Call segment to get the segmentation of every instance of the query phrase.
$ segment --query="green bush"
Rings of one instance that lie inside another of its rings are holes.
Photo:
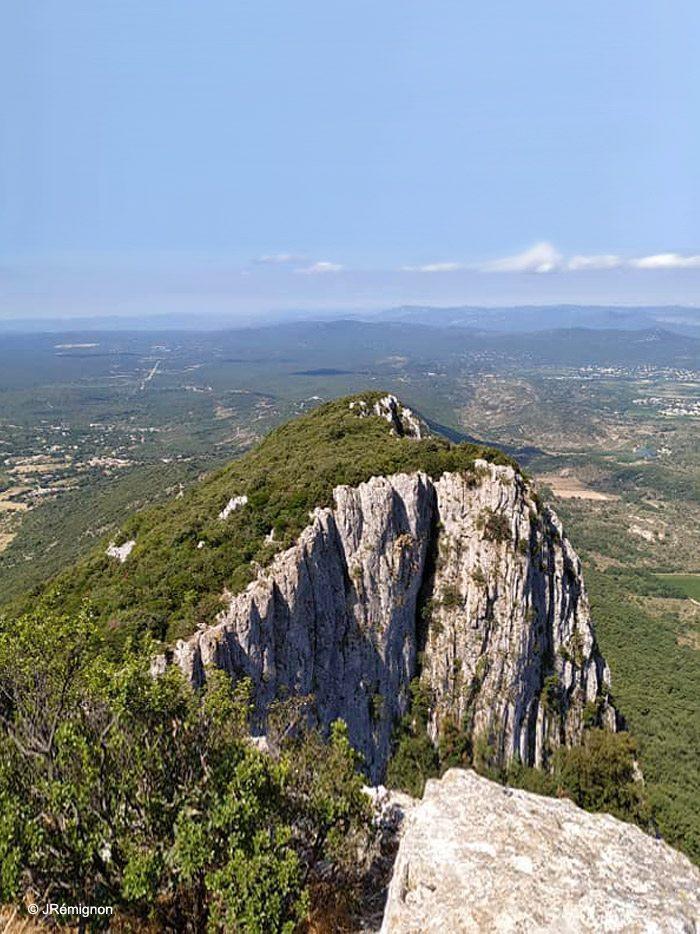
[[[438,752],[440,772],[452,767],[468,767],[472,764],[473,754],[471,735],[457,724],[454,719],[448,716],[442,720],[438,744]]]
[[[445,585],[442,589],[440,599],[441,605],[446,608],[455,608],[462,605],[462,598],[457,588],[451,585]]]
[[[386,783],[389,787],[402,790],[415,797],[422,796],[426,780],[439,774],[439,759],[438,754],[427,732],[427,728],[431,704],[431,698],[427,686],[417,678],[411,682],[411,705],[409,711],[403,718],[396,731],[393,753],[387,766]]]
[[[373,722],[378,722],[382,718],[384,707],[384,699],[382,695],[378,693],[376,693],[371,696],[369,703],[370,711],[370,717]]]
[[[193,930],[291,933],[307,914],[310,883],[322,863],[324,879],[340,876],[356,859],[357,841],[368,834],[370,810],[344,724],[334,723],[328,745],[314,734],[301,734],[275,756],[262,753],[248,740],[249,697],[245,684],[234,687],[223,672],[211,672],[204,692],[195,692],[175,667],[156,679],[148,671],[153,645],[130,646],[119,663],[103,655],[103,635],[97,622],[84,613],[77,616],[28,616],[2,626],[0,646],[0,900],[22,905],[30,892],[59,903],[113,905],[130,928],[182,929],[183,918]]]
[[[481,519],[481,523],[483,536],[486,540],[494,542],[503,543],[511,540],[511,528],[507,517],[502,513],[497,513],[490,509],[485,509]]]
[[[386,783],[388,787],[398,789],[418,798],[422,796],[427,779],[440,775],[438,753],[426,732],[411,732],[401,735],[387,768]]]
[[[561,705],[561,690],[558,676],[556,674],[545,677],[544,685],[541,694],[541,701],[546,710],[554,714],[559,712]]]
[[[557,783],[575,803],[586,810],[606,812],[625,820],[631,820],[644,825],[649,823],[651,815],[650,809],[645,797],[643,784],[637,780],[635,769],[637,747],[631,736],[625,732],[614,734],[602,729],[592,729],[585,732],[583,744],[576,747],[559,749],[555,755],[553,775]]]

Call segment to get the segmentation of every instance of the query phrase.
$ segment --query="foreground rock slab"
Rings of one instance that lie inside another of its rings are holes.
[[[452,769],[440,780],[428,780],[422,802],[408,814],[387,899],[381,934],[481,932],[557,932],[561,934],[588,932],[682,932],[686,934],[700,930],[700,873],[689,860],[666,844],[608,815],[587,813],[566,800],[552,799],[500,786],[469,771]]]

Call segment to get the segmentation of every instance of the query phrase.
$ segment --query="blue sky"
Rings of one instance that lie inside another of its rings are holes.
[[[240,314],[286,307],[351,308],[410,302],[485,304],[551,301],[700,304],[700,5],[694,0],[590,0],[586,3],[381,0],[277,0],[45,0],[23,3],[2,0],[0,55],[0,315],[205,312]]]

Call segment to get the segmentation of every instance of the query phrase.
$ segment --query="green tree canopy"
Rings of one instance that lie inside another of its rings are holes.
[[[149,673],[150,645],[131,645],[118,663],[101,652],[102,630],[86,611],[76,616],[25,616],[0,628],[0,896],[3,900],[114,905],[126,917],[155,920],[179,930],[291,931],[307,912],[309,885],[321,860],[341,872],[349,839],[368,830],[369,811],[344,724],[335,723],[328,743],[306,731],[272,755],[260,751],[248,738],[249,686],[235,685],[222,672],[211,672],[204,692],[195,692],[174,667],[158,678]]]

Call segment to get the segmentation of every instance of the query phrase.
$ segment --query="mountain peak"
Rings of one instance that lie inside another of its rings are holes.
[[[349,409],[355,411],[361,417],[366,417],[373,414],[384,419],[390,423],[392,433],[398,437],[407,437],[419,440],[429,433],[427,425],[408,408],[401,403],[394,394],[386,394],[377,398],[373,396],[370,400],[363,396],[349,400]]]
[[[168,502],[136,513],[80,563],[55,579],[49,590],[53,602],[72,610],[88,600],[118,642],[130,632],[148,630],[159,640],[172,641],[213,622],[222,605],[222,593],[238,593],[281,551],[291,546],[308,522],[309,512],[333,505],[333,490],[340,485],[355,487],[373,477],[420,470],[435,478],[445,471],[472,470],[477,459],[515,465],[506,454],[478,444],[455,444],[430,432],[424,421],[390,392],[368,391],[323,403],[274,429],[246,454],[200,480],[188,490],[176,492]]]
[[[527,482],[511,467],[478,459],[468,468],[443,472],[434,480],[421,470],[374,477],[356,486],[340,485],[333,490],[333,505],[315,509],[296,541],[272,560],[241,593],[229,598],[215,625],[205,627],[158,658],[155,671],[177,663],[191,683],[202,685],[211,667],[223,668],[236,680],[247,677],[253,686],[256,726],[264,733],[268,709],[278,696],[307,698],[308,716],[326,731],[338,717],[346,722],[352,744],[360,751],[372,780],[382,780],[399,723],[407,713],[416,682],[424,699],[412,713],[436,747],[456,730],[472,751],[480,748],[491,766],[504,769],[514,762],[547,768],[559,746],[580,744],[586,726],[602,726],[615,733],[619,721],[609,696],[610,673],[596,645],[579,561],[553,512],[539,506]]]

